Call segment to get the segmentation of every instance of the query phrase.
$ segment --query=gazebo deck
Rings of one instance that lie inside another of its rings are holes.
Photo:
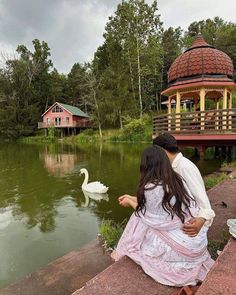
[[[236,145],[236,109],[224,109],[222,110],[212,110],[191,112],[175,113],[168,114],[157,116],[153,119],[153,135],[156,136],[165,132],[170,132],[177,139],[179,146],[192,146],[200,149],[213,146],[231,146]]]
[[[191,112],[173,113],[161,115],[154,117],[153,122],[153,133],[157,135],[164,132],[171,132],[171,133],[184,135],[185,134],[229,134],[236,133],[236,109],[230,109],[199,111]]]

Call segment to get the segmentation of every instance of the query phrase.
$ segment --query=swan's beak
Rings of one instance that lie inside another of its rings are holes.
[[[83,173],[79,172],[79,176],[83,175],[81,174]]]

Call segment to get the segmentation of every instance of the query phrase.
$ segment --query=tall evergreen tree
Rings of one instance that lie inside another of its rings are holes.
[[[162,29],[162,24],[158,13],[157,2],[155,1],[150,6],[143,0],[131,0],[127,2],[123,0],[121,4],[119,4],[114,16],[109,19],[104,36],[107,43],[115,41],[123,49],[123,56],[126,57],[130,83],[133,98],[137,100],[140,118],[141,116],[142,118],[143,110],[149,108],[150,102],[146,100],[151,96],[147,91],[147,87],[145,87],[145,80],[148,80],[150,84],[155,79],[161,79],[160,71],[162,64],[162,49],[160,44]]]

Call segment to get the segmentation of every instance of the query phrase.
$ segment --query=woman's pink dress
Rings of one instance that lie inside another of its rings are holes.
[[[207,248],[207,227],[203,226],[199,234],[195,237],[190,237],[182,232],[183,225],[179,218],[175,216],[174,219],[162,208],[162,200],[164,195],[163,186],[159,185],[153,189],[145,191],[146,203],[146,212],[144,216],[140,213],[140,218],[133,213],[116,248],[116,261],[126,255],[142,267],[145,273],[152,277],[156,281],[165,285],[173,286],[196,285],[199,281],[203,281],[214,262],[209,255]],[[193,216],[197,216],[198,210],[193,204],[190,209]],[[187,219],[192,218],[188,215]],[[174,197],[172,201],[175,202]]]

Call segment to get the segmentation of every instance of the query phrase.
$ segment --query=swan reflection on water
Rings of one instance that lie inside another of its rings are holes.
[[[106,193],[98,194],[100,193],[94,193],[88,192],[84,190],[82,190],[83,193],[85,198],[85,202],[80,205],[83,207],[88,207],[91,199],[97,202],[101,202],[99,201],[104,200],[108,202],[109,200],[108,194]]]

